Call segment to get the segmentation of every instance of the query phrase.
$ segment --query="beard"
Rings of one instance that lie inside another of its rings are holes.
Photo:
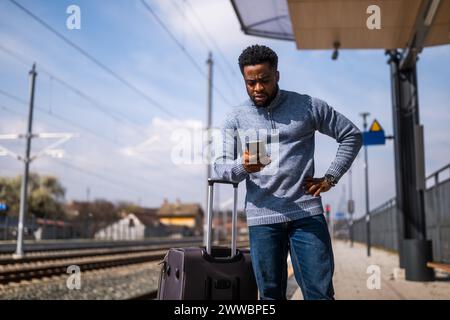
[[[276,89],[272,95],[266,95],[265,99],[261,100],[257,99],[252,95],[250,95],[250,97],[255,106],[260,107],[268,107],[272,101],[273,101],[277,94],[279,90],[278,84],[276,88]]]

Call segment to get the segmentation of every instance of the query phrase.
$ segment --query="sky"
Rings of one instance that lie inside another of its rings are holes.
[[[0,134],[25,133],[29,94],[28,74],[33,63],[37,63],[37,70],[33,132],[73,133],[78,135],[61,146],[64,150],[64,158],[55,158],[45,155],[32,162],[30,171],[58,176],[65,187],[67,200],[105,199],[113,201],[127,201],[149,207],[159,207],[164,199],[205,204],[206,190],[206,166],[199,164],[176,164],[171,160],[180,132],[192,137],[207,125],[207,58],[210,51],[213,58],[213,127],[218,127],[231,108],[247,98],[245,88],[237,63],[238,56],[247,45],[263,44],[272,48],[279,55],[280,87],[323,99],[361,128],[362,124],[361,112],[370,112],[369,123],[376,118],[388,135],[392,134],[392,110],[389,67],[383,50],[341,50],[337,61],[331,59],[331,50],[297,50],[294,42],[261,38],[244,35],[229,0],[149,0],[145,1],[163,23],[163,28],[140,0],[58,0],[16,0],[24,7],[80,48],[76,50],[29,16],[8,0],[0,0]],[[450,137],[450,45],[425,48],[418,63],[420,120],[425,130],[425,158],[427,176],[449,163]],[[393,141],[387,141],[386,145],[369,147],[369,175],[370,207],[375,208],[395,196]],[[332,138],[316,133],[315,174],[322,176],[334,158],[338,145]],[[362,149],[352,168],[352,195],[355,202],[355,218],[364,214],[364,181],[363,154]],[[349,173],[331,191],[322,195],[323,203],[330,204],[333,212],[345,210],[349,192]],[[23,164],[12,157],[0,156],[0,176],[16,176],[23,173]],[[69,30],[66,25],[69,14],[65,10],[74,3],[81,9],[81,29]],[[223,185],[216,193],[216,206],[229,209],[232,192]],[[22,140],[1,140],[0,145],[22,155],[26,146]],[[35,138],[32,142],[32,155],[55,141]],[[246,187],[243,182],[239,187],[239,208],[243,208]],[[103,67],[86,58],[80,50],[95,58]]]

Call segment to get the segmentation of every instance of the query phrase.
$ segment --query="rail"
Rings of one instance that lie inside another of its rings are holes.
[[[109,250],[98,252],[91,250],[87,251],[85,255],[79,251],[73,254],[70,252],[63,254],[39,255],[35,257],[29,257],[24,259],[16,260],[7,257],[3,257],[4,264],[0,263],[0,284],[7,284],[24,280],[40,279],[41,278],[66,274],[68,266],[73,265],[80,267],[80,271],[86,271],[149,262],[162,260],[167,250],[173,246],[148,248],[139,247],[113,251]],[[202,246],[201,242],[186,243],[181,247],[194,246]],[[249,240],[239,242],[240,246],[247,245]],[[226,242],[220,242],[221,246]]]

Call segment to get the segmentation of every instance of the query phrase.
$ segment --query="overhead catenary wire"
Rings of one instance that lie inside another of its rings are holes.
[[[73,48],[92,62],[107,73],[127,87],[139,95],[152,105],[167,115],[174,118],[179,118],[164,107],[158,102],[154,99],[113,70],[93,56],[76,44],[63,35],[43,20],[37,16],[25,7],[15,0],[8,0],[13,4],[33,19],[55,35],[67,44]]]
[[[64,85],[68,89],[75,93],[81,97],[85,100],[94,105],[98,109],[108,116],[110,116],[106,111],[106,107],[103,107],[101,103],[97,102],[96,100],[72,85],[68,84],[68,83],[57,76],[48,71],[44,68],[39,66],[37,70],[41,70],[45,73],[52,79]],[[97,134],[90,129],[84,126],[78,125],[69,119],[56,114],[45,109],[40,107],[36,107],[39,111],[46,113],[55,118],[58,118],[63,121],[72,125],[83,129],[89,132],[94,135],[97,135],[108,141],[121,147],[124,147],[115,141],[105,136]],[[0,49],[16,60],[21,63],[25,66],[29,66],[31,60],[25,57],[21,54],[10,49],[0,45]],[[19,102],[25,105],[29,105],[26,101],[19,98],[0,89],[0,93],[2,93]],[[147,134],[143,128],[134,129],[140,131],[145,137]],[[141,159],[135,158],[135,160],[140,160],[138,162],[147,163],[147,159]],[[187,172],[185,173],[191,176],[197,178],[194,174]],[[112,119],[116,120],[116,117],[112,117]]]
[[[41,112],[46,114],[51,117],[58,119],[80,129],[84,130],[94,136],[98,138],[101,138],[111,143],[116,145],[121,146],[120,144],[108,137],[100,134],[87,127],[80,124],[76,123],[69,119],[53,112],[51,112],[46,109],[36,105],[36,109]],[[1,89],[0,90],[0,94],[1,94],[11,99],[16,101],[25,106],[29,103],[28,102],[16,96]]]
[[[53,112],[49,112],[46,108],[43,108],[39,106],[36,106],[36,109],[45,114],[49,116],[60,120],[70,124],[71,125],[86,131],[97,138],[100,137],[112,144],[116,145],[120,147],[124,147],[112,139],[111,139],[106,136],[100,135],[95,132],[89,128],[76,123],[62,116],[60,116]],[[141,157],[137,158],[136,155],[133,160],[144,165],[152,170],[161,170],[161,168],[157,166],[148,162],[148,159],[142,159]],[[0,89],[0,94],[5,96],[26,106],[29,104],[26,101],[12,94]],[[2,106],[2,108],[14,113],[20,115],[20,113],[13,109]],[[174,171],[168,169],[170,174]],[[191,175],[188,171],[184,173]],[[21,61],[26,65],[28,63]],[[192,173],[193,177],[196,174]]]
[[[128,172],[125,172],[127,173],[123,175],[127,177],[127,181],[130,178],[142,184],[142,190],[147,190],[151,189],[153,194],[157,191],[161,191],[161,186],[165,186],[167,188],[172,188],[172,186],[171,185],[158,183],[158,187],[154,186],[151,181],[149,181],[143,180],[143,177],[141,176],[138,177],[134,175],[132,175]],[[0,104],[0,108],[18,116],[23,117],[23,114],[22,114],[14,109],[7,107],[2,104]],[[100,171],[98,170],[100,169],[96,168],[96,172]],[[110,182],[112,181],[107,181],[103,179],[103,181]],[[81,170],[80,166],[77,168]],[[56,164],[59,161],[55,161]],[[124,184],[123,180],[121,183]],[[149,165],[148,163],[144,165]]]
[[[87,131],[91,134],[97,138],[100,137],[112,144],[118,146],[122,148],[124,146],[111,139],[106,136],[99,135],[90,129],[86,127],[73,122],[69,119],[65,118],[47,110],[47,109],[36,105],[36,109],[41,112],[47,114],[48,116],[56,118],[70,124],[71,125],[82,129]],[[145,159],[138,155],[136,155],[131,159],[137,162],[144,166],[153,171],[156,170],[160,171],[162,169],[155,164],[148,163],[148,159]],[[20,98],[1,89],[0,90],[0,94],[8,97],[26,106],[27,102]],[[199,178],[194,173],[184,172],[194,178]],[[165,169],[169,171],[166,174],[170,175],[177,174],[171,170],[167,168]],[[11,110],[17,114],[20,114],[13,109],[3,106],[2,105],[3,109],[7,109]],[[161,186],[172,187],[164,183]]]
[[[114,110],[112,110],[101,103],[81,90],[70,84],[66,81],[55,75],[39,64],[37,67],[38,72],[42,71],[44,73],[48,76],[51,82],[55,81],[64,87],[77,95],[100,111],[105,115],[111,118],[115,121],[123,124],[142,135],[146,135],[145,129],[137,125],[132,121],[124,114]],[[13,58],[25,65],[28,66],[32,64],[31,59],[27,59],[22,55],[15,51],[0,45],[0,50],[6,53]]]
[[[67,163],[65,162],[61,162],[61,160],[58,160],[53,163],[73,170],[87,175],[105,183],[107,183],[108,187],[113,187],[119,189],[123,192],[124,190],[129,192],[129,191],[133,189],[128,186],[122,182],[120,184],[116,181],[114,181],[105,176],[101,175],[102,174],[95,173],[95,175],[91,172],[80,167],[75,166]],[[143,190],[146,190],[144,189],[140,190],[132,190],[141,196],[143,195]],[[63,176],[62,181],[67,179],[68,178]],[[77,180],[77,184],[81,184],[81,182]],[[73,180],[74,181],[73,179],[69,178],[69,180]],[[56,173],[52,173],[50,174],[54,174]]]
[[[85,93],[77,88],[48,71],[44,68],[38,65],[38,71],[44,72],[49,78],[52,82],[55,81],[74,93],[89,103],[104,114],[117,122],[119,122],[142,135],[147,135],[144,129],[136,125],[123,114],[119,112],[110,109],[103,105],[94,98]],[[0,45],[0,50],[4,51],[6,52],[19,61],[28,65],[23,61],[27,61],[25,59],[16,53]]]
[[[98,178],[109,183],[113,182],[117,184],[113,185],[113,186],[117,186],[123,189],[124,187],[124,181],[122,180],[119,185],[118,183],[111,179],[98,173],[99,169],[96,169],[96,173],[92,173],[94,172],[77,166],[65,163],[64,165],[76,170],[80,172],[82,172]],[[127,179],[132,178],[140,183],[143,183],[143,187],[145,185],[139,192],[142,193],[142,190],[148,190],[149,188],[153,190],[157,190],[158,188],[153,187],[151,183],[152,182],[145,183],[147,182],[142,179],[142,176],[138,177],[131,175],[128,171],[126,175]],[[2,104],[0,104],[0,108],[19,116],[24,116],[19,112],[15,110],[5,106]],[[59,164],[59,163],[58,161],[54,162]],[[132,190],[135,187],[131,187]],[[139,189],[135,189],[136,192]],[[129,190],[128,186],[126,189]],[[171,187],[169,186],[167,185],[167,187]]]
[[[57,76],[51,73],[42,67],[38,67],[38,70],[41,70],[54,80],[62,84],[62,85],[93,105],[99,110],[106,115],[110,117],[114,120],[117,120],[117,117],[113,117],[107,112],[105,107],[100,103],[79,89],[68,83]],[[124,146],[119,144],[115,141],[107,137],[96,133],[90,129],[84,126],[79,125],[68,119],[64,117],[58,115],[53,112],[49,112],[46,108],[36,107],[40,111],[48,114],[53,117],[58,118],[72,125],[87,131],[94,135],[97,135],[110,142],[119,146],[120,147]],[[12,50],[0,45],[0,50],[6,52],[13,58],[20,62],[26,66],[30,65],[30,61],[28,60],[20,54]],[[26,101],[12,94],[0,89],[0,93],[8,97],[21,103],[21,104],[28,105]],[[147,137],[147,133],[144,130],[144,128],[137,127],[135,130],[141,134]]]
[[[38,22],[45,26],[48,29],[65,41],[83,54],[95,63],[94,61],[100,62],[97,60],[75,44],[63,36],[61,35],[42,20],[36,16],[24,7],[20,5],[17,1],[12,0],[11,2],[16,5],[25,12]],[[96,137],[100,137],[104,139],[109,142],[117,144],[115,141],[108,138],[104,136],[102,136],[86,127],[77,124],[70,120],[56,114],[50,111],[46,110],[40,108],[42,112],[44,112],[55,118],[59,119],[88,132]],[[44,71],[46,73],[50,76],[51,79],[62,80],[48,72]],[[80,93],[80,91],[77,92],[77,89],[72,87],[76,93]],[[102,67],[107,67],[103,64]],[[25,103],[27,102],[21,101]]]
[[[146,9],[152,15],[156,21],[166,32],[169,36],[175,43],[177,46],[183,53],[193,65],[198,72],[207,80],[208,76],[202,68],[185,48],[183,45],[172,32],[162,20],[156,13],[153,9],[145,0],[141,0],[141,2]],[[213,89],[226,104],[230,106],[233,105],[215,85],[213,85]]]
[[[37,110],[49,116],[67,123],[72,126],[85,131],[90,134],[98,138],[104,139],[106,141],[115,145],[121,146],[114,140],[106,136],[100,134],[96,132],[91,129],[80,124],[78,124],[69,119],[49,111],[36,105]],[[28,103],[18,97],[4,91],[0,88],[0,94],[1,94],[24,105]],[[6,109],[11,110],[17,114],[23,115],[16,111],[7,107],[3,106],[5,110]]]
[[[36,105],[36,109],[48,115],[48,116],[56,118],[69,124],[80,129],[85,130],[97,138],[102,138],[112,144],[122,148],[124,146],[106,136],[100,135],[88,128],[79,124],[75,123],[69,119],[58,115],[52,112],[51,113],[46,109]],[[161,170],[161,168],[148,162],[148,159],[144,159],[136,155],[133,158],[133,160],[145,166],[150,170]],[[0,90],[0,94],[8,97],[26,106],[27,102],[24,100],[1,89]],[[16,110],[7,107],[3,105],[0,105],[4,109],[8,110],[17,114],[20,114]],[[194,173],[184,172],[194,178],[199,178]],[[166,169],[168,170],[167,174],[170,175],[175,174],[172,170]]]
[[[171,3],[176,9],[183,17],[185,19],[189,22],[190,25],[194,27],[197,31],[199,38],[205,47],[207,47],[210,52],[214,51],[210,48],[210,47],[207,40],[199,31],[197,27],[188,20],[185,18],[184,13],[176,1],[172,0]],[[230,82],[225,71],[222,67],[220,63],[216,63],[216,65],[219,71],[223,74],[225,81],[224,81],[228,87],[231,91],[236,100],[238,99],[237,93],[236,93],[235,89]],[[229,63],[224,59],[226,59],[217,44],[214,44],[214,45],[216,49],[222,56],[226,63]],[[205,31],[204,26],[194,11],[194,13],[195,17]],[[192,12],[193,11],[192,7],[190,7]],[[235,72],[231,74],[235,75]]]
[[[210,34],[208,30],[203,23],[200,18],[196,11],[191,4],[189,0],[185,0],[188,6],[193,13],[203,30],[207,37],[222,57],[229,69],[232,75],[236,77],[236,80],[241,81],[242,81],[240,75],[236,73],[235,68],[231,65],[223,52],[212,35]]]
[[[118,122],[120,122],[126,126],[143,135],[147,135],[146,134],[145,130],[139,126],[135,124],[124,115],[121,112],[113,111],[104,106],[99,102],[82,91],[76,88],[60,78],[44,70],[44,72],[50,76],[50,78],[54,80],[73,92],[88,102],[107,116],[113,119]]]

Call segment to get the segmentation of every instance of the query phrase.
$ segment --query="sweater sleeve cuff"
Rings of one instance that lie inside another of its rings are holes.
[[[242,163],[242,159],[238,158],[235,165],[231,168],[232,174],[235,178],[235,180],[240,181],[244,180],[247,176],[249,174],[245,169]]]
[[[348,170],[343,167],[333,162],[327,171],[326,174],[329,174],[335,177],[337,183],[340,179],[344,174]]]

